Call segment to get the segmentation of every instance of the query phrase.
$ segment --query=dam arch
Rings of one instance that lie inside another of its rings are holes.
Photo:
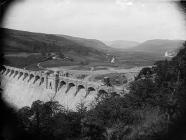
[[[24,73],[24,76],[23,81],[27,78],[29,74],[28,73]]]
[[[85,89],[85,86],[81,84],[82,85],[77,85],[76,89],[76,93],[75,91],[74,96],[77,96],[78,92],[82,89]]]
[[[65,92],[65,93],[69,93],[68,92],[71,88],[75,86],[76,85],[72,82],[70,82],[69,84],[68,82],[67,88]]]
[[[10,71],[10,69],[8,69],[6,70],[6,74],[7,76]]]
[[[43,84],[45,79],[46,78],[42,77],[41,78],[39,85]]]
[[[30,81],[34,76],[34,74],[30,74],[29,77],[28,82],[30,82]]]
[[[58,92],[65,84],[66,86],[66,82],[64,81],[60,81],[58,89]]]
[[[23,72],[19,72],[18,80],[19,79],[20,79],[23,74]]]
[[[13,73],[15,73],[13,77],[14,79],[18,74],[19,72],[17,70]]]
[[[101,89],[97,92],[100,94],[104,94],[109,93],[103,89]]]
[[[12,69],[9,76],[10,77],[14,74],[14,70]]]
[[[34,85],[40,78],[40,76],[38,75],[36,75],[34,80],[33,83]]]
[[[86,91],[85,99],[88,95],[89,95],[91,91],[95,91],[97,90],[93,87],[88,87]]]

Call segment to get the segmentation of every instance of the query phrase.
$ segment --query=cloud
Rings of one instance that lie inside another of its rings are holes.
[[[38,1],[34,0],[26,0],[26,2],[20,3],[13,6],[7,15],[4,26],[10,28],[39,32],[63,34],[88,38],[95,38],[103,40],[110,40],[119,39],[132,40],[143,41],[148,39],[157,38],[165,38],[169,39],[178,38],[185,38],[186,35],[183,23],[184,21],[182,16],[177,9],[175,5],[169,2],[157,2],[160,1],[166,1],[164,0],[159,0],[152,2],[145,0],[42,0]]]

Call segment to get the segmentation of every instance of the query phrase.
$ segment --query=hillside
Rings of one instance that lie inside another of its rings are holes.
[[[127,68],[130,67],[139,66],[152,65],[156,61],[165,59],[165,52],[172,52],[172,50],[178,49],[182,44],[183,40],[163,40],[159,39],[155,40],[150,40],[140,44],[135,47],[134,45],[138,44],[137,42],[129,41],[115,41],[115,45],[120,44],[121,46],[113,47],[109,47],[101,41],[93,39],[87,39],[76,37],[69,36],[65,35],[60,35],[39,33],[35,33],[26,31],[20,31],[11,29],[7,29],[1,28],[1,34],[3,31],[3,54],[5,59],[4,64],[5,64],[17,67],[26,67],[37,68],[37,63],[41,62],[46,66],[56,67],[65,65],[66,66],[83,65],[87,65],[88,69],[94,65],[99,66],[100,65],[110,66],[110,61],[112,56],[116,56],[116,63],[114,66],[122,67],[122,66]],[[122,43],[125,44],[125,47],[130,46],[130,48],[122,48]]]
[[[88,47],[82,44],[79,44],[72,41],[66,38],[51,34],[35,33],[25,31],[21,31],[9,29],[2,29],[0,30],[4,32],[4,50],[5,52],[10,51],[16,51],[33,52],[40,52],[44,51],[48,52],[52,51],[53,52],[61,50],[64,52],[68,52],[72,50],[75,52],[77,52],[84,55],[88,55],[90,53],[95,53],[102,54],[102,52],[100,52],[94,48]]]
[[[94,39],[88,39],[76,37],[74,37],[66,35],[57,35],[63,37],[72,41],[73,42],[78,44],[81,45],[92,48],[94,48],[98,50],[104,51],[108,51],[109,50],[113,48],[111,48],[102,42],[98,40]]]
[[[130,49],[130,50],[135,51],[145,52],[149,53],[153,53],[159,55],[164,56],[166,51],[170,51],[175,50],[181,47],[184,41],[182,40],[166,40],[160,39],[157,39],[153,40],[149,40],[142,43],[135,47]]]
[[[104,61],[105,59],[105,52],[92,47],[98,45],[91,42],[89,46],[87,42],[85,44],[83,43],[77,43],[77,41],[72,41],[72,39],[70,39],[60,36],[51,34],[35,33],[25,31],[21,31],[1,28],[1,34],[3,31],[3,51],[5,58],[5,63],[12,64],[13,66],[15,62],[16,66],[18,62],[21,63],[24,61],[24,65],[20,64],[20,66],[27,65],[27,66],[44,60],[47,54],[50,53],[56,54],[56,55],[69,58],[73,61],[77,62],[78,63],[88,63],[91,61]],[[103,46],[106,47],[106,45],[102,43],[102,47]],[[98,43],[99,45],[102,42],[96,41],[100,43]]]
[[[173,40],[159,39],[155,39],[153,40],[148,40],[142,43],[134,42],[136,41],[130,41],[118,40],[109,42],[105,42],[105,43],[121,55],[121,53],[125,54],[127,53],[136,55],[140,55],[141,53],[141,57],[148,58],[146,59],[150,58],[145,56],[146,55],[150,55],[157,60],[157,58],[164,59],[167,54],[168,53],[173,51],[175,56],[177,51],[178,52],[180,47],[181,47],[184,41],[185,40]]]
[[[131,41],[121,40],[114,40],[116,41],[105,42],[106,44],[112,48],[121,49],[126,49],[136,47],[138,44],[139,46],[139,43],[135,41]]]

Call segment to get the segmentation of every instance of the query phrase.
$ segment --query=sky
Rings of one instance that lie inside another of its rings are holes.
[[[147,40],[156,39],[186,39],[186,26],[183,15],[180,11],[176,4],[171,0],[18,0],[12,4],[5,16],[3,27],[20,30],[35,32],[47,33],[54,34],[62,34],[79,37],[94,39],[98,39],[104,41],[122,40],[126,40],[142,42]]]

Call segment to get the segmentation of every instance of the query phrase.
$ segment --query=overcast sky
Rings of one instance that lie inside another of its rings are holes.
[[[55,34],[63,34],[80,37],[98,39],[103,41],[118,40],[130,40],[142,42],[146,40],[153,39],[186,39],[186,28],[183,13],[182,15],[175,3],[171,2],[168,0],[17,0],[18,2],[14,3],[10,8],[5,17],[4,23],[4,27],[15,29],[35,32],[39,32]]]

